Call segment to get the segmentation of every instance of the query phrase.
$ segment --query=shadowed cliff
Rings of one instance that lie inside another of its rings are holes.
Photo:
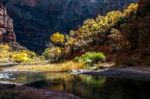
[[[128,39],[130,45],[129,49],[125,50],[124,49],[125,53],[123,53],[121,52],[117,57],[117,62],[119,65],[134,66],[150,66],[150,51],[149,53],[150,47],[150,15],[150,1],[148,0],[140,0],[139,3],[139,5],[138,14],[136,18],[131,18],[128,22],[127,24],[122,27],[122,32],[124,36]]]

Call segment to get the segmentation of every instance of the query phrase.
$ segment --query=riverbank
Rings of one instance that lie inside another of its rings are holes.
[[[7,73],[8,72],[14,72],[18,73],[23,72],[21,73],[32,72],[40,72],[47,73],[45,72],[52,73],[58,73],[71,72],[71,74],[81,74],[92,75],[101,76],[112,77],[121,78],[132,79],[141,80],[150,81],[150,67],[123,67],[121,68],[117,67],[113,67],[114,65],[114,63],[107,63],[99,64],[91,69],[84,69],[84,63],[81,63],[70,61],[67,62],[51,64],[46,63],[44,64],[19,64],[11,66],[3,66],[5,67],[1,68],[1,72]]]
[[[81,74],[91,75],[102,76],[110,77],[119,78],[132,79],[139,80],[150,81],[150,68],[148,67],[126,67],[124,68],[112,68],[100,70],[85,71],[78,73]]]
[[[74,70],[76,70],[80,69],[84,67],[84,63],[80,62],[69,61],[65,62],[59,63],[48,64],[50,63],[40,64],[42,63],[36,64],[20,64],[13,66],[9,67],[7,66],[6,68],[6,65],[3,69],[2,67],[2,71],[9,72],[66,72]]]

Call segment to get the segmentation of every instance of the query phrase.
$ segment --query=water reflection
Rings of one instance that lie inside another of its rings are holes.
[[[57,90],[66,91],[74,94],[83,98],[84,99],[149,99],[150,95],[150,84],[149,82],[133,80],[124,79],[120,79],[103,77],[93,76],[81,75],[77,75],[58,73],[34,73],[29,73],[25,74],[14,74],[13,77],[15,76],[15,81],[14,79],[10,79],[9,81],[13,81],[19,83],[23,83],[21,84],[29,83],[25,85],[29,86],[44,89],[53,90]]]

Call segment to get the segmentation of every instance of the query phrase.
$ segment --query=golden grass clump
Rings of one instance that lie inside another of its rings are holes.
[[[18,71],[25,71],[40,72],[67,72],[68,71],[80,69],[84,67],[84,63],[83,62],[79,62],[69,61],[67,62],[61,63],[51,64],[39,65],[41,64],[37,65],[20,65],[13,67],[12,68]]]

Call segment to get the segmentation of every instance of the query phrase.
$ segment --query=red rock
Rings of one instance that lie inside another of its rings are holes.
[[[13,20],[7,15],[7,11],[5,7],[2,5],[0,5],[0,42],[11,42],[16,41],[16,36],[13,29]]]

